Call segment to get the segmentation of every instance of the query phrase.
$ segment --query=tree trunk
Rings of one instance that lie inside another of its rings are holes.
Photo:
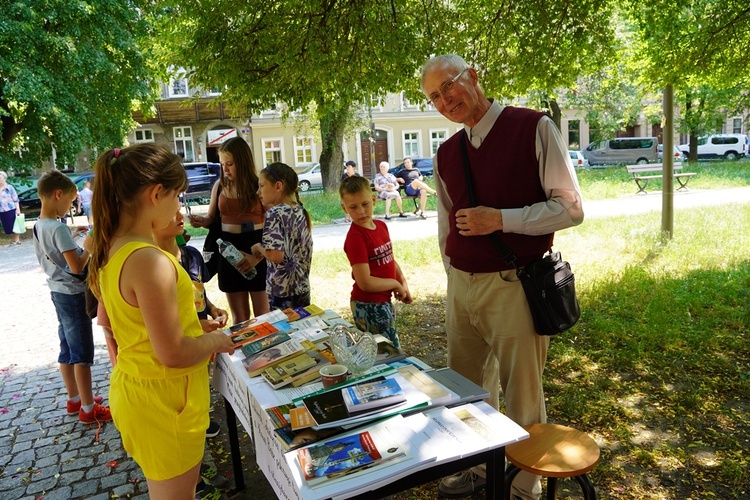
[[[323,187],[325,191],[337,191],[342,173],[344,159],[342,146],[347,123],[349,116],[349,104],[341,102],[320,102],[318,107],[319,119],[322,142],[322,150],[320,158]]]

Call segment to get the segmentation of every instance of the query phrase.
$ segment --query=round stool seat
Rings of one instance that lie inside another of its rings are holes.
[[[532,424],[523,427],[530,435],[529,439],[506,446],[506,456],[509,462],[522,470],[539,475],[549,477],[572,477],[584,474],[592,470],[598,462],[600,454],[599,448],[595,441],[588,435],[572,428],[556,424]]]

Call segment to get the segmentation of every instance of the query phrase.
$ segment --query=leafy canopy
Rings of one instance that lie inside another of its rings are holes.
[[[155,88],[144,54],[138,49],[137,40],[146,33],[147,25],[132,1],[110,0],[12,0],[4,5],[0,28],[0,167],[20,173],[26,172],[50,158],[53,146],[61,162],[74,163],[77,154],[86,147],[105,148],[122,144],[123,139],[134,126],[131,115],[134,101],[150,102]]]

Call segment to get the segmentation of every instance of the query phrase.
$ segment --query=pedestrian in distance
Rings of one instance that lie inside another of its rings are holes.
[[[422,69],[421,84],[423,92],[441,114],[465,128],[440,145],[434,161],[438,206],[438,241],[448,275],[446,317],[449,367],[488,390],[493,408],[500,406],[498,386],[502,388],[507,416],[520,425],[546,422],[546,413],[542,380],[549,338],[536,333],[524,291],[513,267],[505,262],[490,235],[499,232],[522,266],[540,258],[552,246],[554,231],[580,224],[583,219],[582,197],[564,139],[550,118],[534,110],[504,106],[484,96],[476,71],[458,55],[444,55],[428,60]],[[485,485],[485,470],[477,467],[443,479],[439,487],[439,496],[453,498],[468,496]],[[522,471],[513,483],[513,499],[536,500],[541,492],[539,477]],[[463,148],[468,156],[476,207],[470,203],[466,183]]]
[[[21,215],[21,211],[18,196],[14,187],[7,183],[7,175],[4,171],[0,171],[0,218],[5,234],[12,236],[12,244],[16,245],[20,245],[20,234],[13,232],[16,217]]]

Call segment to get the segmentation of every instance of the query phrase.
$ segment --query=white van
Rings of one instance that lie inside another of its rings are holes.
[[[698,159],[723,158],[727,160],[734,160],[747,154],[747,137],[743,134],[717,134],[713,135],[699,137],[697,141],[697,155]],[[689,143],[678,146],[685,157],[689,156]]]
[[[625,137],[619,138],[611,139],[589,144],[582,152],[591,165],[602,164],[642,164],[657,161],[658,152],[657,151],[658,139],[655,137]]]

